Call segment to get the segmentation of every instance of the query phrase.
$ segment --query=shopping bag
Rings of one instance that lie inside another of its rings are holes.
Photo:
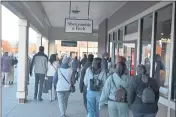
[[[46,79],[44,80],[43,93],[48,93],[48,80]]]

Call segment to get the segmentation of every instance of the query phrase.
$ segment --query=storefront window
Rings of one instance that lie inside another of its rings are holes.
[[[162,9],[157,11],[156,14],[157,17],[155,18],[158,20],[156,20],[155,45],[155,50],[156,48],[154,60],[155,61],[154,72],[154,77],[157,81],[160,87],[160,95],[166,97],[168,97],[169,78],[170,76],[170,63],[171,45],[171,28],[172,10],[172,5],[170,5]]]
[[[176,50],[175,52],[176,48],[176,41],[175,39],[174,48],[174,55],[173,60],[174,58],[173,65],[173,69],[172,82],[171,96],[171,100],[176,101],[176,58],[175,60],[176,56]]]
[[[123,41],[123,28],[120,28],[118,31],[118,39],[119,41]]]
[[[136,22],[133,22],[129,24],[126,26],[125,27],[125,35],[126,35],[137,32],[138,30],[138,21],[134,21]]]
[[[141,24],[142,22],[141,26],[142,24],[141,33],[141,42],[142,46],[141,51],[142,51],[141,58],[141,63],[145,65],[147,69],[147,73],[150,74],[150,67],[151,51],[151,42],[152,38],[151,40],[152,36],[152,14],[151,14],[147,16],[142,19]]]

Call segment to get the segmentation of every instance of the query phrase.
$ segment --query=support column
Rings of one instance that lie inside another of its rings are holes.
[[[19,19],[19,39],[18,56],[18,75],[19,73],[17,80],[17,91],[16,95],[19,103],[25,103],[27,98],[27,90],[26,79],[29,74],[28,74],[27,70],[28,56],[27,58],[28,54],[28,46],[29,28],[28,21],[25,19]]]
[[[37,32],[37,36],[36,39],[37,37],[36,44],[37,44],[36,47],[37,50],[35,51],[38,52],[39,51],[39,47],[42,46],[42,35],[38,33]]]
[[[52,53],[53,54],[57,53],[56,44],[55,45],[55,40],[49,40],[49,57]]]
[[[98,38],[98,56],[101,57],[103,53],[107,51],[107,46],[108,48],[107,41],[107,19],[106,19],[99,25]]]

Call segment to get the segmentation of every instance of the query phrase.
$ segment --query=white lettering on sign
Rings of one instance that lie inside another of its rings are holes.
[[[71,32],[86,33],[92,33],[93,29],[93,21],[91,20],[75,19],[65,19],[65,32]]]

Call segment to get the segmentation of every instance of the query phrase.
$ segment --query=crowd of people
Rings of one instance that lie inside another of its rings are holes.
[[[52,54],[49,58],[44,53],[44,47],[40,45],[39,49],[39,53],[35,54],[30,65],[29,73],[31,77],[34,70],[35,76],[35,84],[34,99],[37,100],[42,101],[42,93],[49,93],[49,101],[58,100],[61,117],[66,117],[66,112],[68,104],[70,93],[74,93],[76,89],[75,86],[76,82],[79,81],[79,88],[81,93],[83,93],[84,106],[87,111],[87,117],[100,117],[100,111],[105,105],[108,106],[109,117],[129,117],[129,111],[131,110],[133,114],[133,117],[155,117],[157,113],[158,109],[159,91],[159,86],[157,82],[154,78],[150,78],[145,65],[139,64],[136,70],[138,74],[134,76],[130,76],[126,64],[126,58],[120,55],[116,64],[112,64],[109,55],[106,51],[101,57],[94,58],[94,55],[90,54],[88,55],[84,55],[84,59],[80,60],[76,57],[73,59],[66,55],[63,55],[60,59],[57,54]],[[11,59],[7,56],[7,52],[3,57],[3,62]],[[3,71],[6,78],[5,72],[11,72],[5,67]],[[7,81],[5,81],[6,86],[7,85]],[[54,91],[54,97],[52,95]],[[9,68],[11,64],[10,63]]]
[[[1,78],[2,83],[4,86],[5,87],[9,87],[9,85],[13,85],[14,81],[14,69],[18,62],[18,61],[15,56],[11,53],[5,52],[1,58],[1,65],[2,79]]]

